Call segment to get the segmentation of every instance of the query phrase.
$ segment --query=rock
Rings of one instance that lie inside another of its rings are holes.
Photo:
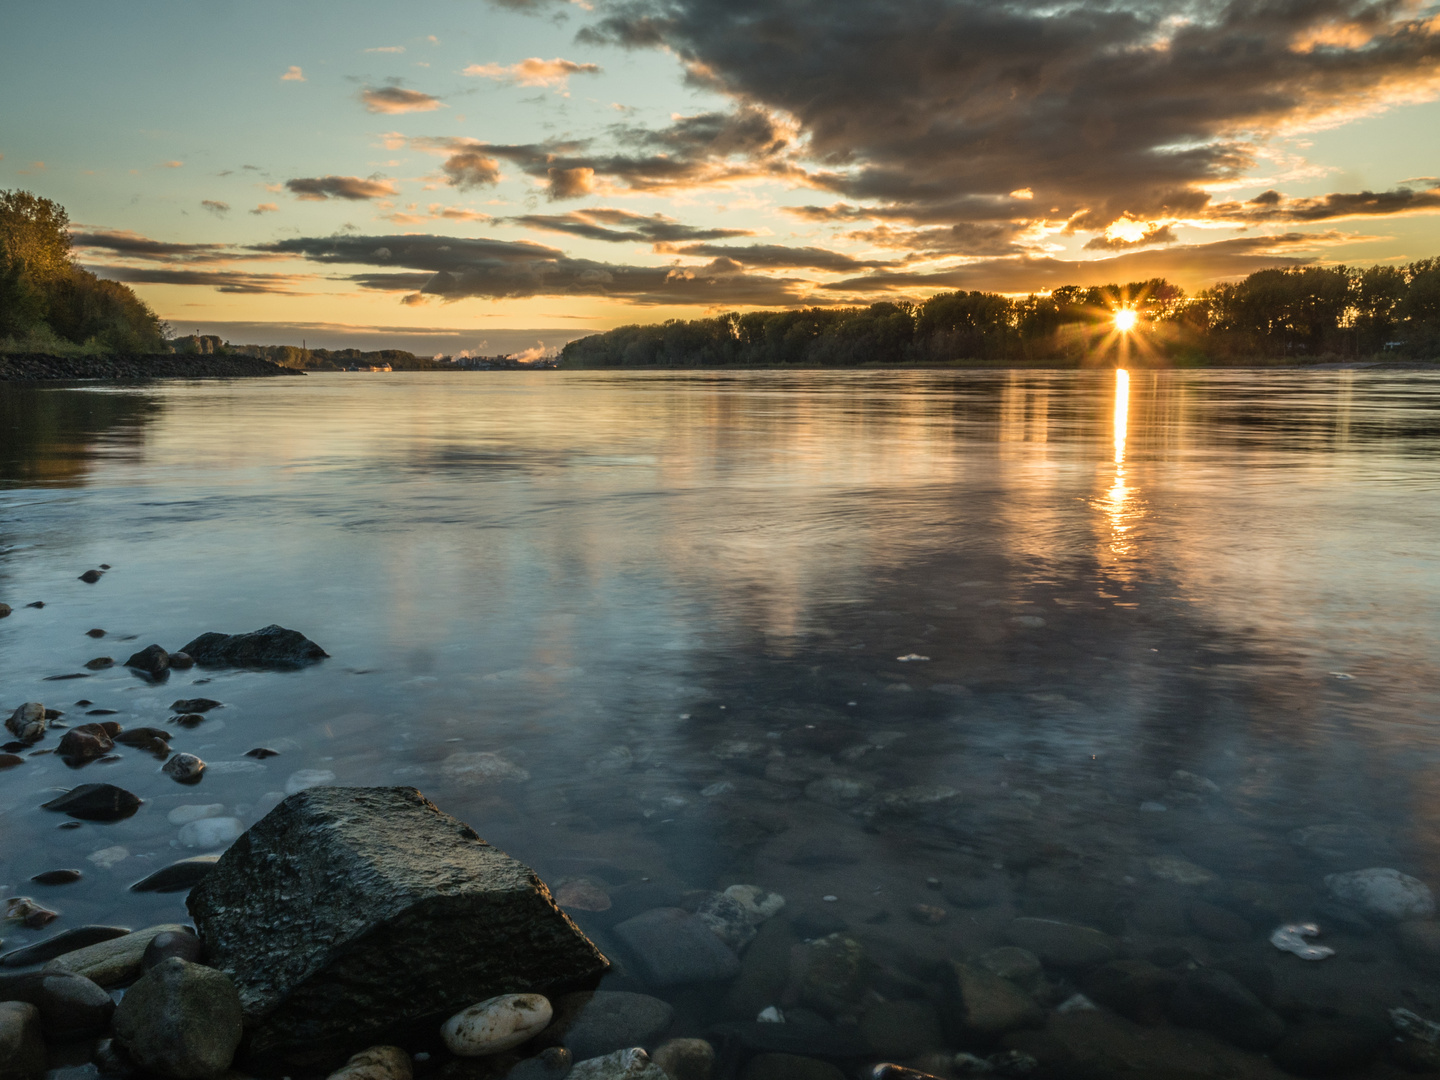
[[[115,664],[114,658],[108,657],[97,657],[88,661],[83,665],[90,670],[104,670],[113,667]]]
[[[1392,868],[1371,868],[1363,870],[1327,875],[1324,882],[1331,895],[1340,902],[1354,907],[1367,916],[1394,922],[1410,919],[1427,919],[1435,914],[1435,904],[1431,890],[1421,881]]]
[[[704,922],[718,938],[738,954],[756,937],[756,929],[745,906],[737,899],[724,893],[711,893],[700,903],[695,912],[697,918]]]
[[[561,1047],[550,1047],[533,1057],[522,1060],[504,1074],[505,1080],[562,1080],[572,1071],[573,1057],[570,1051]]]
[[[205,762],[196,755],[182,752],[177,753],[168,760],[162,768],[163,772],[178,782],[186,784],[195,784],[201,780],[206,767]]]
[[[57,752],[61,757],[74,762],[85,762],[112,752],[115,744],[109,734],[101,724],[87,723],[66,731],[60,740]]]
[[[101,628],[93,628],[87,631],[86,630],[86,635],[92,638],[101,638],[106,636],[106,631]]]
[[[761,926],[756,938],[742,958],[740,973],[731,984],[725,996],[724,1013],[738,1019],[754,1019],[762,1010],[779,1002],[789,981],[790,954],[796,939],[786,922],[772,921]]]
[[[805,795],[810,799],[832,806],[849,806],[868,798],[874,793],[874,785],[870,781],[836,776],[831,776],[815,780],[805,786]]]
[[[262,760],[274,756],[279,756],[279,752],[269,748],[262,747],[258,747],[247,751],[244,756]]]
[[[554,1002],[554,1017],[550,1025],[539,1037],[537,1045],[566,1047],[576,1059],[583,1060],[629,1047],[652,1044],[670,1028],[674,1018],[674,1010],[667,1002],[647,995],[616,991],[566,993]]]
[[[69,951],[50,961],[40,970],[47,974],[81,974],[107,989],[123,985],[139,976],[145,950],[154,938],[165,932],[188,932],[188,928],[179,924],[162,924]]]
[[[1121,959],[1103,964],[1089,973],[1083,985],[1085,993],[1095,1001],[1138,1023],[1154,1026],[1164,1022],[1171,996],[1180,980],[1177,974],[1143,960]]]
[[[1207,903],[1194,903],[1187,910],[1187,916],[1194,929],[1203,936],[1213,941],[1224,943],[1246,941],[1254,935],[1254,928],[1242,917],[1226,909]]]
[[[492,752],[458,752],[449,756],[442,761],[440,767],[441,775],[452,782],[475,785],[509,781],[522,782],[530,779],[529,772],[500,755]]]
[[[187,653],[182,650],[173,652],[169,656],[171,669],[179,670],[187,670],[191,668],[195,665],[194,659]]]
[[[717,937],[706,923],[696,916],[677,908],[655,908],[616,925],[612,932],[634,954],[641,975],[651,986],[664,987],[693,983],[729,980],[739,972],[740,964],[734,952]]]
[[[182,727],[189,729],[193,729],[206,720],[205,715],[198,713],[188,713],[173,717],[171,721]]]
[[[5,769],[24,764],[24,759],[16,755],[8,753],[4,753],[0,755],[0,769]]]
[[[203,880],[213,869],[220,855],[211,854],[190,857],[171,864],[149,875],[131,886],[129,890],[137,892],[172,892],[188,889]]]
[[[1029,993],[1035,993],[1044,983],[1043,968],[1037,956],[1027,950],[1014,946],[1002,946],[986,951],[975,958],[975,963],[996,975],[1013,983]]]
[[[204,713],[216,708],[221,707],[222,703],[215,700],[201,697],[190,699],[181,699],[172,703],[171,710],[176,713]]]
[[[915,904],[907,909],[907,913],[912,920],[923,925],[937,925],[945,921],[948,917],[948,912],[942,907],[924,904]]]
[[[142,957],[141,965],[142,971],[147,971],[173,956],[192,963],[199,963],[203,949],[200,940],[193,932],[166,932],[156,935],[148,944]]]
[[[125,666],[141,673],[154,680],[159,680],[167,676],[170,665],[169,653],[157,644],[153,644],[135,653],[126,661]]]
[[[666,1074],[650,1060],[645,1051],[639,1048],[631,1048],[616,1051],[610,1054],[577,1063],[569,1074],[568,1080],[667,1080]]]
[[[556,903],[561,907],[567,909],[592,912],[608,911],[612,906],[611,897],[602,883],[587,877],[577,877],[558,882],[553,891]]]
[[[23,967],[44,962],[81,948],[128,934],[130,930],[120,927],[92,925],[70,929],[44,940],[0,956],[0,967]]]
[[[40,1011],[33,1005],[22,1002],[0,1002],[0,1080],[40,1080],[46,1070],[46,1052],[42,1034]]]
[[[93,584],[98,582],[103,575],[101,571],[94,569],[89,569],[81,574],[77,579],[88,584]]]
[[[5,603],[0,603],[0,618],[4,618],[10,616],[12,612],[12,609],[10,605]]]
[[[1024,917],[1012,920],[1008,929],[1008,936],[1013,943],[1035,954],[1043,963],[1064,968],[1084,968],[1108,961],[1118,955],[1119,943],[1114,938],[1096,929],[1051,919]]]
[[[225,804],[221,803],[213,804],[192,804],[179,806],[169,811],[166,815],[167,822],[173,825],[182,826],[193,821],[216,817],[224,816]]]
[[[272,624],[254,632],[232,635],[215,632],[203,634],[185,645],[182,650],[200,666],[231,666],[265,668],[291,668],[313,663],[329,656],[322,648],[299,632]]]
[[[168,742],[174,734],[164,729],[149,727],[139,727],[127,729],[112,736],[114,742],[154,752],[158,751],[163,755],[168,756]]]
[[[1377,1057],[1388,1041],[1390,1034],[1385,1023],[1343,1017],[1331,1020],[1306,1022],[1292,1027],[1271,1051],[1272,1060],[1285,1071],[1302,1077],[1323,1077],[1353,1074],[1364,1069]]]
[[[949,970],[952,976],[947,1001],[947,1023],[953,1032],[964,1039],[976,1039],[988,1043],[1009,1032],[1024,1028],[1038,1028],[1044,1024],[1044,1012],[1030,996],[1013,983],[980,966],[962,963],[952,963]]]
[[[330,1075],[326,1080],[412,1080],[413,1072],[410,1055],[403,1049],[393,1046],[373,1046],[350,1057],[344,1066]]]
[[[43,704],[36,702],[27,702],[16,708],[6,722],[6,729],[19,740],[28,743],[33,743],[42,738],[48,725]]]
[[[796,946],[792,949],[790,968],[797,998],[803,1003],[831,1016],[852,1010],[863,998],[867,981],[874,967],[862,944],[851,937],[839,933]]]
[[[1214,873],[1186,859],[1174,856],[1157,856],[1148,860],[1147,865],[1151,874],[1159,880],[1190,887],[1197,887],[1211,884],[1219,879]]]
[[[443,1041],[450,1052],[460,1057],[478,1057],[492,1055],[522,1044],[543,1030],[552,1020],[552,1006],[548,999],[539,994],[508,994],[490,998],[464,1009],[447,1020],[441,1029]]]
[[[187,848],[198,850],[212,849],[231,845],[246,832],[244,823],[235,817],[219,817],[198,820],[188,823],[179,830],[178,838],[181,845]]]
[[[1434,1043],[1412,1038],[1396,1039],[1390,1046],[1390,1058],[1398,1065],[1407,1071],[1414,1073],[1429,1074],[1440,1073],[1440,1047]]]
[[[172,957],[144,974],[126,993],[114,1015],[115,1038],[140,1068],[171,1080],[205,1080],[219,1076],[230,1066],[242,1037],[242,1015],[239,995],[231,979],[222,972]]]
[[[520,986],[548,994],[598,978],[608,962],[556,907],[544,885],[529,869],[483,842],[470,827],[439,811],[413,788],[313,788],[288,797],[232,846],[186,900],[211,962],[234,977],[251,1026],[251,1054],[317,1065],[335,1062],[397,1028],[440,1021],[460,1009]],[[385,957],[404,957],[403,979],[394,964]],[[385,942],[383,956],[376,955],[376,940]]]
[[[21,921],[27,928],[38,929],[50,924],[59,916],[59,912],[49,909],[27,897],[14,897],[5,901],[6,907],[4,919]]]
[[[336,779],[336,774],[329,770],[299,770],[291,775],[286,782],[286,795],[293,795],[310,788],[332,784]]]
[[[78,786],[64,795],[41,805],[43,809],[63,813],[73,818],[94,821],[114,821],[131,817],[141,804],[141,800],[132,793],[110,784],[86,784]]]
[[[652,1060],[670,1080],[710,1080],[714,1065],[715,1050],[707,1040],[695,1038],[678,1038],[669,1040],[657,1048],[652,1056]]]
[[[60,869],[58,870],[46,871],[33,876],[30,880],[35,883],[51,886],[70,884],[80,880],[83,876],[81,871],[72,869]]]
[[[1177,770],[1171,774],[1168,782],[1172,789],[1197,795],[1206,795],[1218,793],[1220,789],[1214,782],[1207,778],[1186,770]]]
[[[736,884],[724,889],[724,894],[738,902],[752,924],[758,925],[777,915],[785,906],[785,897],[754,885]]]
[[[751,1059],[742,1075],[744,1080],[845,1080],[845,1074],[833,1064],[811,1058],[782,1053],[764,1053]]]
[[[860,1018],[860,1031],[875,1053],[883,1057],[912,1058],[926,1052],[942,1048],[945,1044],[939,1017],[934,1006],[929,1001],[911,1000],[877,1002],[867,1007]]]
[[[115,1004],[109,992],[90,979],[77,975],[59,974],[39,976],[36,995],[30,1002],[40,1008],[43,1034],[49,1040],[63,1042],[102,1036],[109,1031]]]
[[[1190,973],[1179,985],[1171,996],[1168,1012],[1171,1020],[1178,1025],[1208,1030],[1244,1049],[1263,1051],[1276,1044],[1285,1033],[1285,1023],[1230,974],[1219,970],[1200,968]]]

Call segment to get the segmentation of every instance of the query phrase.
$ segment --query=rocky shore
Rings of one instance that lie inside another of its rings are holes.
[[[287,376],[306,374],[259,358],[237,355],[183,355],[159,354],[138,356],[64,357],[30,353],[0,354],[0,381],[88,380],[99,379],[216,378]]]

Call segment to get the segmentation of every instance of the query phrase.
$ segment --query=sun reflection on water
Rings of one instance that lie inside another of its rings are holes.
[[[1124,561],[1135,552],[1135,544],[1129,535],[1141,514],[1134,502],[1134,490],[1126,484],[1125,459],[1128,425],[1130,378],[1126,369],[1117,369],[1116,376],[1113,416],[1113,456],[1115,471],[1113,482],[1106,495],[1104,508],[1111,531],[1108,547],[1112,555]]]

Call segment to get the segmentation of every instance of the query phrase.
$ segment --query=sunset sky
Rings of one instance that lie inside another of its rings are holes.
[[[179,332],[219,333],[237,342],[396,346],[421,352],[512,351],[618,325],[755,307],[868,303],[961,288],[1025,291],[1166,275],[1191,290],[1271,265],[1399,263],[1440,253],[1440,2],[1019,0],[1005,4],[923,0],[682,0],[347,3],[58,2],[11,7],[0,47],[0,188],[26,188],[68,207],[82,264],[131,285]]]

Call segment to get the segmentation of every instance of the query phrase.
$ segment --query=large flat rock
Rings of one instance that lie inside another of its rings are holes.
[[[395,1041],[418,1026],[435,1024],[476,1002],[501,994],[535,992],[550,995],[592,987],[609,963],[557,906],[544,884],[530,869],[482,841],[472,828],[440,811],[413,788],[314,787],[290,796],[239,839],[188,897],[187,904],[204,942],[206,961],[230,974],[240,992],[252,1059],[318,1067],[334,1066],[366,1046]]]

